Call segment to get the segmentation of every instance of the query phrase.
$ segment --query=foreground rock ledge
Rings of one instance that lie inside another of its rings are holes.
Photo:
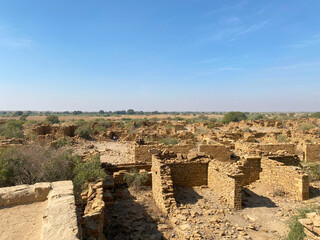
[[[40,239],[47,240],[69,240],[80,239],[80,233],[77,219],[75,202],[73,192],[73,186],[72,181],[58,181],[60,182],[44,183],[37,183],[33,185],[21,185],[12,187],[0,188],[0,207],[9,206],[15,204],[23,204],[48,200],[47,205],[43,213],[43,220]]]

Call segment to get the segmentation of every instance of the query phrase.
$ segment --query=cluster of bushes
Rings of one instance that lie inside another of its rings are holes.
[[[97,155],[87,162],[83,162],[79,156],[73,155],[71,150],[57,149],[50,148],[38,145],[27,145],[25,146],[17,147],[4,150],[0,150],[0,187],[12,186],[22,184],[33,184],[39,182],[48,182],[66,180],[73,180],[76,196],[79,196],[83,187],[89,182],[93,182],[99,179],[105,179],[106,175],[100,164],[99,156]]]
[[[310,117],[315,118],[320,118],[320,112],[315,112],[314,114],[313,112],[310,116]]]
[[[77,135],[81,137],[82,138],[86,139],[90,139],[90,135],[92,134],[93,130],[89,124],[85,124],[79,127],[75,130],[75,135]]]
[[[169,145],[174,145],[178,144],[178,140],[176,138],[172,138],[168,137],[166,138],[164,138],[160,140],[159,141],[160,144]]]
[[[0,136],[3,136],[7,138],[23,138],[24,136],[23,127],[23,123],[24,125],[25,121],[15,120],[10,120],[0,126]]]
[[[305,123],[306,124],[301,124],[299,127],[299,129],[303,130],[307,130],[306,131],[314,128],[315,126],[313,124]]]
[[[223,123],[238,122],[244,120],[248,119],[247,118],[246,114],[241,112],[230,112],[226,114],[225,114],[222,120]]]
[[[146,119],[132,119],[128,121],[123,125],[129,130],[131,130],[131,131],[141,127],[142,126],[147,125],[145,124],[149,121]]]
[[[134,188],[136,190],[140,190],[143,184],[147,182],[148,178],[148,173],[146,172],[139,172],[135,169],[132,169],[132,170],[124,175],[124,179],[129,186]]]
[[[49,115],[48,117],[47,115],[45,122],[52,124],[56,124],[60,123],[60,121],[58,117],[59,116],[53,115]]]

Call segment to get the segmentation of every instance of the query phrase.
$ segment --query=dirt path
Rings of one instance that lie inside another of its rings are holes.
[[[16,205],[3,208],[0,208],[0,240],[31,240],[29,239],[36,240],[40,239],[42,225],[43,211],[47,204],[46,200],[45,202],[38,202],[30,204]]]

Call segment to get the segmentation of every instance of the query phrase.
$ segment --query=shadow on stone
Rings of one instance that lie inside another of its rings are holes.
[[[139,239],[143,240],[152,239],[157,240],[164,239],[162,233],[158,229],[158,225],[154,216],[152,217],[147,211],[146,207],[142,204],[136,201],[135,197],[131,195],[131,194],[127,187],[119,185],[116,189],[114,195],[114,206],[109,207],[106,209],[105,224],[105,236],[107,240],[128,240]],[[145,194],[142,190],[141,194]],[[158,214],[157,217],[162,218]]]
[[[320,189],[318,187],[310,186],[309,189],[309,198],[311,199],[317,197],[319,197],[320,195]]]
[[[244,188],[242,192],[243,197],[242,198],[242,207],[245,208],[253,208],[262,207],[273,208],[278,206],[272,201],[272,200],[267,197],[260,195],[259,195],[248,189]]]
[[[176,201],[179,207],[179,204],[194,204],[198,202],[198,200],[204,198],[196,192],[194,190],[192,187],[175,187],[174,190],[174,194]]]

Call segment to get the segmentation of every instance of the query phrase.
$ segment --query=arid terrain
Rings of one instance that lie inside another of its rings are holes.
[[[251,239],[255,240],[282,239],[298,239],[306,234],[306,239],[315,239],[319,237],[319,226],[316,220],[299,221],[314,212],[317,220],[320,201],[320,119],[311,117],[291,116],[287,118],[271,119],[265,116],[255,120],[241,119],[233,119],[232,113],[223,115],[191,115],[174,120],[166,115],[113,117],[82,116],[30,116],[25,119],[14,117],[0,117],[0,150],[0,169],[2,192],[0,190],[0,239],[30,239],[30,230],[34,234],[33,239],[40,239],[42,221],[51,216],[50,212],[43,214],[46,202],[31,201],[23,191],[11,190],[10,186],[67,180],[73,181],[78,222],[77,239],[235,239]],[[55,226],[47,224],[49,234]],[[19,205],[9,205],[14,201],[18,201]],[[20,238],[23,231],[25,238]]]

